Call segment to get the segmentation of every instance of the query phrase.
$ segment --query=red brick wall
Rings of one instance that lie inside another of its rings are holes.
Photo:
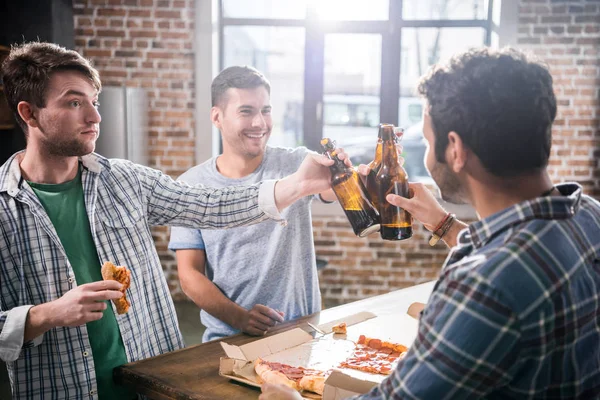
[[[176,177],[194,165],[194,148],[195,144],[194,127],[195,94],[194,89],[194,54],[193,49],[194,27],[194,0],[74,0],[75,36],[76,50],[92,61],[99,71],[104,86],[125,86],[146,88],[149,99],[149,139],[150,165]],[[153,229],[157,247],[173,290],[178,290],[173,254],[167,250],[168,228],[161,227]]]
[[[429,233],[419,224],[415,223],[413,237],[408,240],[396,242],[382,240],[377,233],[364,238],[357,238],[353,233],[345,217],[319,217],[314,219],[315,244],[317,257],[328,261],[328,265],[320,274],[320,282],[325,305],[330,306],[341,304],[425,282],[435,279],[439,274],[440,268],[448,253],[446,246],[441,242],[434,247],[428,245]]]
[[[586,193],[600,198],[600,1],[591,1],[521,0],[518,39],[519,46],[530,50],[543,59],[549,64],[554,81],[558,105],[558,114],[554,125],[552,153],[550,163],[550,170],[555,181],[576,181],[582,184]]]
[[[151,165],[175,177],[194,164],[194,71],[192,46],[194,27],[194,0],[74,0],[77,50],[93,61],[100,72],[105,85],[123,85],[144,87],[148,90],[150,99],[150,147]],[[529,49],[550,63],[559,103],[559,112],[555,126],[551,163],[551,172],[555,181],[575,180],[583,185],[586,193],[600,197],[600,93],[600,2],[587,0],[520,0],[518,46]],[[314,217],[315,241],[318,257],[328,260],[328,266],[321,272],[321,285],[326,304],[332,305],[359,299],[434,279],[447,254],[443,244],[431,249],[425,241],[428,236],[421,226],[415,225],[415,236],[412,240],[396,243],[382,241],[375,235],[366,239],[355,238],[343,217]],[[160,228],[154,230],[157,247],[175,298],[184,298],[178,285],[173,255],[166,249],[168,229]]]

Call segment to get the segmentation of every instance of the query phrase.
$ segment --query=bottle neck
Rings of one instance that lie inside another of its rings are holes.
[[[334,161],[334,163],[330,168],[335,171],[342,171],[347,168],[346,167],[345,163],[341,160],[340,160],[337,155],[338,154],[333,151],[327,151],[327,156]]]
[[[396,143],[396,138],[393,129],[385,129],[382,133],[382,162],[385,163],[393,162],[398,163],[398,157]]]

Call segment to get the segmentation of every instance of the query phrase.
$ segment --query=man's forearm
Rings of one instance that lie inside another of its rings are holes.
[[[34,339],[43,334],[54,327],[51,321],[52,307],[50,303],[45,303],[33,307],[29,310],[25,326],[24,339],[24,343]]]
[[[277,209],[281,211],[289,206],[302,197],[302,191],[297,181],[294,180],[293,175],[291,175],[277,181],[275,188],[275,201]]]
[[[195,284],[182,286],[184,293],[201,309],[218,319],[237,329],[242,329],[241,325],[245,315],[248,311],[235,303],[228,298],[204,275],[198,272],[198,276],[187,278],[187,280]]]

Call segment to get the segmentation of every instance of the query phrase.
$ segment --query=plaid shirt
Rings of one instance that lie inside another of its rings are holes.
[[[151,234],[150,225],[176,225],[194,228],[221,228],[256,223],[269,217],[280,220],[273,198],[274,181],[266,181],[260,186],[213,189],[176,182],[158,171],[123,160],[108,160],[95,154],[80,158],[84,168],[82,175],[85,202],[93,238],[101,262],[109,260],[118,265],[127,265],[133,275],[127,294],[132,306],[127,314],[119,315],[115,313],[129,362],[182,348],[183,343],[169,290]],[[34,305],[56,300],[77,285],[73,270],[48,216],[32,189],[22,177],[19,165],[22,152],[8,160],[0,169],[0,356],[6,362],[15,399],[98,399],[92,352],[86,327],[57,327],[27,343],[23,343],[25,323],[29,309]]]
[[[576,183],[557,186],[563,196],[541,197],[518,204],[475,223],[460,233],[457,246],[452,249],[420,320],[417,339],[394,373],[370,392],[356,398],[365,399],[504,399],[509,398],[544,399],[594,399],[600,397],[600,203],[585,195]]]

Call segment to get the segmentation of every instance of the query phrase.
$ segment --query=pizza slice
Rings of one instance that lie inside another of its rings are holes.
[[[380,340],[381,339],[369,338],[364,335],[360,335],[357,344],[363,344],[367,346],[376,350],[384,349],[390,349],[394,352],[401,353],[405,352],[408,350],[407,346],[402,345]],[[388,351],[384,350],[382,351]]]
[[[282,384],[298,391],[310,391],[322,395],[324,388],[325,380],[328,374],[327,372],[299,367],[295,367],[280,363],[266,361],[258,357],[254,363],[255,371],[260,378],[262,382],[277,384]]]
[[[345,322],[343,322],[339,324],[332,327],[332,330],[334,334],[346,334],[347,332],[347,326]]]
[[[340,367],[353,369],[376,374],[389,375],[395,367],[400,359],[402,359],[408,349],[407,347],[403,345],[380,340],[380,339],[371,338],[361,335],[356,345],[353,355],[340,364]]]
[[[131,279],[131,272],[124,266],[115,266],[112,262],[108,261],[103,264],[101,269],[101,273],[104,280],[115,280],[123,285],[121,291],[124,295],[120,298],[112,300],[116,307],[118,314],[123,314],[128,312],[130,304],[126,297],[126,290],[129,288]]]

